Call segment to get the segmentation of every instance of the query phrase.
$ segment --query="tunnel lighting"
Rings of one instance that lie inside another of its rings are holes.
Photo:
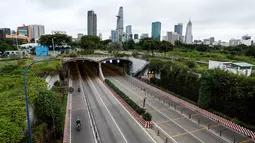
[[[110,63],[112,63],[112,60],[110,60]]]
[[[103,63],[106,63],[106,61],[103,61]]]
[[[118,64],[120,61],[121,60],[117,60]]]

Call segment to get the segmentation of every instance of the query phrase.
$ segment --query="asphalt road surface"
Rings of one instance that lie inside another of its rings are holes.
[[[136,122],[128,113],[111,93],[103,83],[98,77],[93,74],[96,73],[95,68],[91,65],[85,69],[85,64],[80,63],[79,66],[83,81],[82,84],[85,94],[87,94],[92,110],[93,115],[95,119],[95,123],[96,123],[100,138],[103,143],[156,143],[156,141],[147,133],[145,129]]]
[[[74,91],[71,96],[70,99],[71,112],[70,125],[71,132],[70,133],[70,143],[95,143],[95,141],[93,135],[92,129],[90,125],[90,121],[87,108],[87,105],[84,98],[84,93],[82,92],[78,92],[78,87],[81,87],[81,80],[80,80],[78,75],[78,71],[75,65],[70,63],[71,68],[70,73],[70,80],[69,78],[71,84],[70,86],[74,88]],[[81,121],[81,125],[82,123],[81,130],[78,132],[76,129],[76,120],[79,118]]]
[[[162,101],[167,99],[161,99],[161,101],[154,97],[147,95],[146,106],[147,111],[151,113],[153,118],[153,121],[163,130],[171,137],[177,142],[188,143],[221,143],[230,142],[231,139],[235,138],[235,142],[253,142],[246,137],[225,127],[220,124],[205,117],[189,109],[184,108],[176,103],[172,102],[170,106],[163,103]],[[137,80],[131,80],[126,76],[122,76],[114,71],[111,70],[105,66],[102,66],[105,78],[109,79],[122,91],[142,107],[143,105],[143,101],[145,96],[145,92],[132,84],[140,85],[139,87],[147,88],[148,94],[154,94],[156,97],[160,94],[153,88],[147,84]],[[210,128],[216,132],[209,132],[206,127],[200,125],[195,123],[198,119],[206,124],[210,124]],[[217,135],[221,129],[226,138],[222,138]],[[173,108],[177,108],[178,111],[183,110],[183,114],[177,111]],[[188,119],[189,113],[192,119],[192,120]]]

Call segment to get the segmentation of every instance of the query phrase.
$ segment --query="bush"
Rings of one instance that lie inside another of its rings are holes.
[[[146,113],[142,115],[144,120],[147,121],[151,121],[152,119],[152,117],[150,113],[146,112]]]
[[[232,118],[237,118],[241,120],[246,122],[246,123],[254,125],[255,124],[255,120],[253,120],[255,117],[254,105],[255,99],[255,80],[249,77],[241,76],[234,74],[218,69],[210,70],[204,72],[200,80],[201,85],[200,86],[198,104],[201,108],[208,109],[213,109],[226,115]]]
[[[144,116],[142,116],[145,121],[151,121],[151,117],[152,118],[150,114],[151,113],[146,113],[146,115],[144,115],[145,113],[145,109],[144,109],[139,106],[126,95],[117,87],[109,80],[107,79],[105,79],[106,84],[110,86],[125,102],[133,109],[135,110],[137,114],[142,115]]]
[[[94,54],[94,49],[90,48],[92,49],[88,49],[76,52],[80,55],[87,55]]]
[[[133,57],[138,57],[140,55],[137,51],[133,51],[132,54]]]

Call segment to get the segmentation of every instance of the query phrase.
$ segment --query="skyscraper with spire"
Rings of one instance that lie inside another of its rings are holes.
[[[192,23],[190,19],[187,25],[185,39],[185,43],[190,44],[192,44],[193,40],[192,29]]]
[[[119,9],[118,15],[116,16],[117,18],[117,26],[116,30],[118,33],[118,37],[119,41],[122,41],[123,35],[124,24],[123,19],[123,8],[122,5]]]

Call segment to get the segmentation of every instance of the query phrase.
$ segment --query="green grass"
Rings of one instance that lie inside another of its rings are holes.
[[[185,58],[190,60],[199,61],[208,62],[210,60],[227,61],[234,62],[238,62],[242,61],[243,62],[247,62],[253,64],[255,64],[255,58],[253,58],[245,56],[235,56],[227,54],[223,54],[214,52],[204,52],[192,51],[181,49],[179,49],[175,48],[174,50],[167,53],[168,56],[173,56],[179,58]]]

